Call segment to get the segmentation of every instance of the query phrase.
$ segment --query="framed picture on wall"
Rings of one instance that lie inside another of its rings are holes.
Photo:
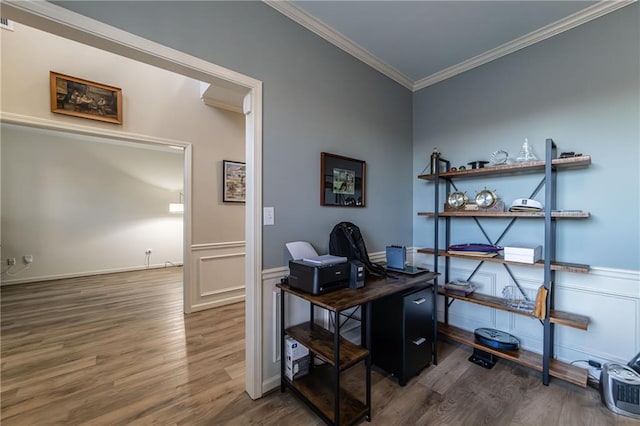
[[[65,75],[50,71],[50,95],[51,111],[55,113],[96,120],[119,124],[122,124],[122,89]]]
[[[320,185],[321,201],[321,206],[365,207],[365,192],[366,162],[348,157],[321,152],[321,181]]]
[[[246,198],[246,164],[242,162],[223,160],[223,202],[229,202],[244,203]]]

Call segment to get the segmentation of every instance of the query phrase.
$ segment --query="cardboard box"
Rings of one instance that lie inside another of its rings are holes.
[[[290,380],[294,380],[308,374],[310,361],[309,350],[304,346],[291,337],[287,336],[285,338],[285,374]]]
[[[504,247],[504,259],[508,261],[532,264],[536,262],[541,259],[542,251],[542,246],[536,245],[520,244],[506,247]]]

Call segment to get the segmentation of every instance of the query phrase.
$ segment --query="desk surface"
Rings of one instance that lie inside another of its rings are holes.
[[[381,279],[366,279],[364,288],[356,289],[345,288],[318,295],[313,295],[291,287],[287,284],[276,285],[284,291],[295,295],[316,305],[334,312],[338,312],[352,307],[357,306],[418,285],[427,282],[431,281],[440,274],[432,272],[424,272],[426,273],[411,276],[407,275],[397,274]]]

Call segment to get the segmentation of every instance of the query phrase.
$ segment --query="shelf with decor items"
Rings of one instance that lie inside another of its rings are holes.
[[[458,171],[448,171],[439,173],[438,177],[442,179],[457,179],[521,174],[528,173],[544,173],[547,162],[546,160],[522,163],[499,165],[495,166],[480,168]],[[591,156],[587,155],[567,158],[555,158],[551,160],[553,170],[588,167],[591,163]],[[430,174],[420,174],[418,178],[430,181],[436,180],[436,173]]]
[[[416,252],[433,255],[434,272],[438,273],[440,257],[444,258],[444,283],[450,283],[450,259],[455,258],[476,261],[477,265],[466,281],[470,280],[485,262],[502,264],[525,300],[529,300],[510,268],[511,265],[524,266],[543,269],[544,278],[542,282],[540,302],[543,306],[542,314],[510,307],[503,298],[478,293],[462,294],[445,290],[444,286],[440,285],[438,294],[444,298],[444,319],[438,321],[438,336],[452,340],[529,367],[541,372],[543,384],[548,385],[551,376],[586,387],[587,381],[587,370],[555,360],[553,355],[555,324],[583,330],[588,330],[589,320],[587,316],[556,310],[554,306],[554,292],[552,287],[556,271],[579,273],[589,273],[589,265],[556,261],[556,225],[559,220],[590,218],[589,212],[578,210],[557,210],[556,205],[556,183],[558,171],[589,167],[592,158],[586,154],[567,158],[557,158],[557,149],[553,139],[546,139],[545,144],[545,160],[458,171],[450,171],[450,162],[438,156],[435,157],[436,165],[432,174],[420,174],[418,178],[434,184],[434,200],[433,211],[417,212],[419,217],[434,218],[433,248],[420,248]],[[543,327],[543,344],[542,353],[538,354],[520,349],[513,351],[506,351],[483,345],[476,340],[473,332],[463,330],[449,324],[449,307],[455,300],[476,304],[516,314],[539,319]],[[533,199],[541,190],[544,195],[544,207],[539,211],[501,211],[502,209],[483,209],[477,205],[458,209],[447,206],[442,209],[439,190],[444,189],[445,195],[458,190],[454,182],[460,179],[474,179],[495,177],[506,178],[523,174],[543,174],[542,179],[528,198]],[[472,218],[490,245],[498,246],[517,220],[544,219],[544,259],[529,263],[507,260],[502,256],[487,257],[449,251],[452,220],[458,218]],[[501,235],[492,241],[478,218],[507,221]],[[444,235],[443,244],[438,240]]]
[[[479,259],[466,255],[451,253],[444,251],[439,251],[437,255],[444,257],[461,258],[474,260],[474,259],[487,262],[509,264],[509,265],[526,266],[544,268],[544,260],[539,260],[532,264],[509,261],[505,260],[503,256],[498,256]],[[590,266],[585,264],[581,264],[553,261],[550,266],[552,270],[566,272],[581,273],[585,274],[589,272]],[[418,253],[429,254],[434,254],[434,249],[430,248],[424,248],[416,250]]]
[[[497,297],[478,293],[472,293],[467,295],[463,295],[449,292],[440,287],[437,294],[451,298],[477,304],[533,318],[533,314],[529,312],[509,307],[504,298]],[[552,323],[561,324],[570,327],[583,330],[587,330],[589,321],[588,317],[552,309],[549,315]]]
[[[545,212],[515,212],[471,211],[445,211],[437,213],[442,217],[474,217],[519,218],[545,218]],[[576,219],[583,218],[589,218],[589,212],[583,211],[551,211],[551,217],[556,219],[561,218],[572,218]],[[435,216],[436,212],[418,212],[418,216],[424,216],[431,217]]]

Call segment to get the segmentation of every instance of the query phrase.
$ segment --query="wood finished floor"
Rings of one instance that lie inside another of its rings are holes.
[[[319,418],[289,392],[275,391],[254,402],[244,392],[244,304],[237,304],[187,315],[182,314],[182,268],[161,269],[1,287],[1,425],[81,424],[92,425],[132,424],[227,425],[321,425]],[[373,425],[639,425],[640,421],[612,414],[600,402],[598,392],[555,380],[548,386],[542,386],[538,373],[502,360],[490,371],[468,362],[469,349],[461,346],[441,344],[440,365],[429,367],[404,387],[375,370],[373,376]],[[349,369],[343,382],[354,386],[360,383],[362,368]]]

